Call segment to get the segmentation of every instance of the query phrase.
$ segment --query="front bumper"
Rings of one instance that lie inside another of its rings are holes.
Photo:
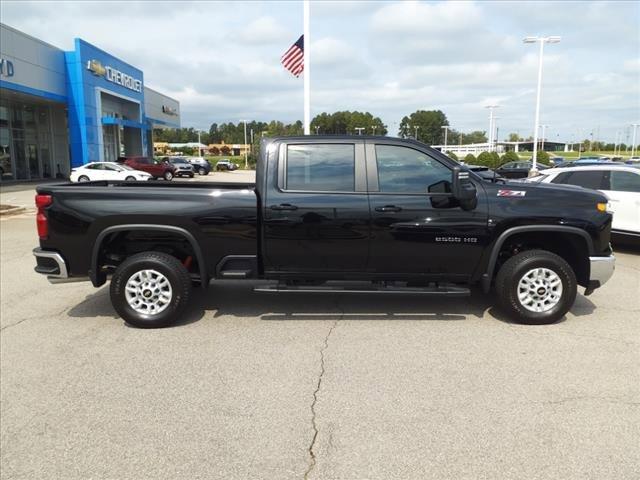
[[[586,291],[590,293],[595,289],[600,287],[606,283],[610,279],[614,272],[615,268],[615,256],[612,254],[608,256],[595,256],[589,257],[590,267],[589,285]]]

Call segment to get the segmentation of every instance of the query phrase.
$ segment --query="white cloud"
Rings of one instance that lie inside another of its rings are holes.
[[[228,36],[230,42],[235,38],[237,38],[241,41],[248,44],[265,44],[283,42],[287,40],[287,31],[272,17],[268,16],[264,16],[250,22],[246,27],[242,27],[239,34],[235,35],[233,33]]]

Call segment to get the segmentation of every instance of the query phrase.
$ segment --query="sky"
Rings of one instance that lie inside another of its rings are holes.
[[[613,142],[618,134],[629,144],[631,123],[640,123],[640,2],[453,1],[449,2],[353,2],[311,1],[311,115],[342,110],[364,110],[380,117],[394,135],[403,116],[419,109],[442,109],[454,129],[465,132],[488,129],[488,105],[497,104],[499,139],[514,131],[525,137],[533,134],[538,60],[538,46],[521,42],[528,35],[561,35],[562,42],[545,46],[540,124],[548,124],[547,139],[569,141],[591,137]],[[242,119],[294,121],[303,118],[303,79],[294,77],[279,64],[280,57],[302,33],[302,2],[173,2],[169,1],[116,2],[0,1],[0,21],[63,49],[70,51],[77,36],[143,70],[145,84],[181,101],[182,126],[208,130],[211,123],[236,122]]]

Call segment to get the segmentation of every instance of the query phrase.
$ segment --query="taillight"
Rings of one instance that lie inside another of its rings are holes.
[[[36,221],[37,225],[38,235],[41,240],[44,240],[48,238],[48,221],[46,216],[44,212],[44,209],[52,204],[52,199],[51,195],[46,195],[36,194],[35,200],[37,211]]]

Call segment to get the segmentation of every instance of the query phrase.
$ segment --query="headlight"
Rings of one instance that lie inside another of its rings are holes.
[[[613,213],[610,202],[599,202],[601,203],[597,203],[597,209],[599,212],[608,213]]]

